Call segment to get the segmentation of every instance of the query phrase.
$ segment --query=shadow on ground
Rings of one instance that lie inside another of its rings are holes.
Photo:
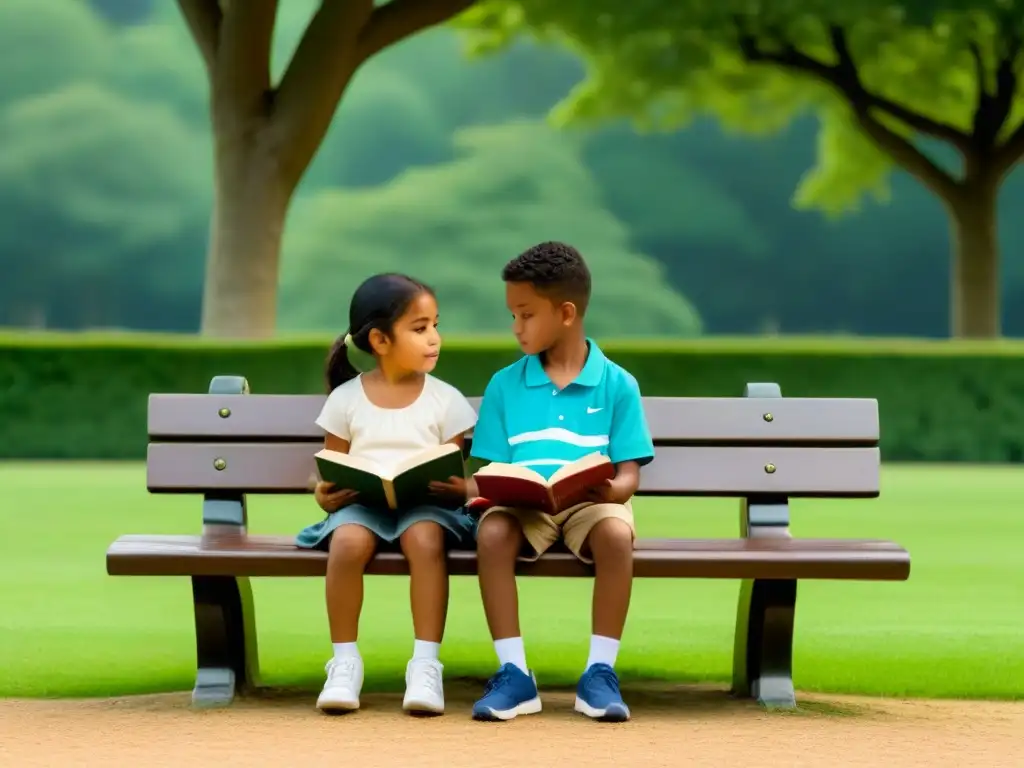
[[[818,694],[798,698],[797,710],[768,712],[752,700],[734,697],[723,687],[706,685],[653,683],[624,685],[623,694],[635,717],[728,718],[744,713],[754,717],[864,717],[875,713],[870,704],[832,701]],[[231,708],[259,708],[294,712],[312,709],[318,691],[303,687],[278,687],[260,689],[237,699]],[[445,682],[447,714],[457,716],[462,711],[468,716],[473,703],[482,693],[484,681],[470,678],[451,678]],[[567,688],[544,688],[541,692],[545,713],[579,717],[573,710],[574,690]],[[393,692],[370,692],[363,695],[360,709],[367,712],[398,710],[401,704],[401,694]],[[188,694],[162,699],[172,707],[189,706]]]

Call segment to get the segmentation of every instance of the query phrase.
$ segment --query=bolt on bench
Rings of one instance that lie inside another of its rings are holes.
[[[795,707],[791,650],[798,579],[908,580],[910,557],[899,545],[888,541],[802,539],[790,537],[788,500],[793,497],[868,498],[879,496],[878,402],[871,399],[783,398],[776,384],[748,384],[743,398],[644,398],[644,405],[656,447],[656,459],[643,470],[639,495],[677,497],[708,496],[741,498],[739,538],[731,539],[637,539],[635,557],[635,577],[741,579],[735,634],[732,688],[735,695],[754,697],[766,707]],[[190,576],[195,612],[198,670],[192,700],[198,706],[228,705],[236,695],[259,685],[257,647],[250,577],[324,577],[327,553],[296,549],[292,537],[247,535],[246,494],[307,493],[322,433],[314,422],[325,395],[251,395],[245,378],[214,377],[208,394],[152,394],[149,399],[147,485],[153,493],[202,494],[202,535],[124,535],[108,547],[107,573],[116,576]],[[521,575],[583,578],[593,571],[566,552],[550,552],[534,563],[519,563]],[[381,553],[369,564],[369,575],[407,575],[407,565],[401,553]],[[448,557],[451,575],[476,575],[476,553],[456,550]]]

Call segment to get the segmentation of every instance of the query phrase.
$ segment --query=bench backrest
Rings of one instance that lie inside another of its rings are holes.
[[[676,496],[781,497],[874,497],[879,493],[879,425],[876,399],[783,398],[775,385],[748,385],[745,398],[644,398],[644,407],[656,447],[656,459],[642,471],[640,495]],[[150,491],[166,493],[292,493],[308,491],[315,466],[313,455],[322,445],[323,433],[314,422],[324,401],[324,395],[154,394],[149,398],[147,484]]]

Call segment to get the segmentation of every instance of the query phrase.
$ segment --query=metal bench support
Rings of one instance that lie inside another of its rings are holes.
[[[196,632],[197,664],[196,681],[192,696],[193,705],[199,707],[229,706],[236,695],[253,689],[259,685],[258,652],[252,591],[248,578],[228,576],[192,576],[192,587]],[[247,512],[245,494],[206,494],[203,503],[203,536],[222,538],[230,536],[245,536],[247,532]],[[249,394],[249,387],[245,378],[234,376],[217,376],[211,382],[209,394]]]
[[[736,696],[753,697],[766,708],[789,709],[796,707],[795,691],[792,676],[792,654],[797,580],[761,579],[746,579],[741,582],[738,604],[734,643],[732,691]],[[743,538],[789,537],[789,506],[786,497],[757,497],[742,500],[740,525]],[[780,398],[781,390],[777,383],[747,384],[744,397]],[[764,417],[769,420],[770,409]]]

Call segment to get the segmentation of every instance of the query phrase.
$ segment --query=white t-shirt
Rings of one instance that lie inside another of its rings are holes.
[[[421,395],[408,407],[397,409],[382,408],[373,404],[366,396],[360,375],[333,389],[315,422],[323,429],[350,443],[350,454],[371,460],[383,469],[390,469],[394,464],[419,451],[445,443],[474,426],[478,415],[464,396],[454,386],[427,374]]]

